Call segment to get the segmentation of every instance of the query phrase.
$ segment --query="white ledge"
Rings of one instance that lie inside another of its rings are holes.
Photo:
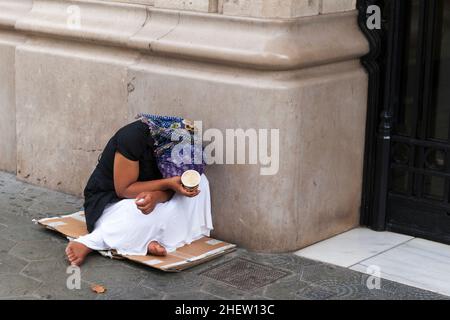
[[[146,54],[170,56],[259,69],[276,70],[290,70],[331,63],[356,59],[367,53],[369,49],[367,42],[357,24],[357,11],[291,19],[264,19],[237,17],[172,10],[156,9],[149,6],[81,0],[35,0],[30,11],[30,1],[25,1],[19,5],[13,0],[2,0],[0,8],[6,7],[9,11],[5,13],[0,10],[0,28],[14,28],[20,32],[47,37],[54,37],[92,42],[103,45],[117,46],[138,50]],[[81,25],[77,28],[67,23],[69,16],[68,7],[75,4],[80,10]],[[15,12],[7,20],[8,12]]]

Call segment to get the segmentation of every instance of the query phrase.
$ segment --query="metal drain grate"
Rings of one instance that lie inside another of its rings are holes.
[[[241,290],[251,290],[268,285],[283,277],[287,276],[289,273],[279,269],[264,265],[240,258],[236,258],[217,266],[202,272],[201,274],[208,277],[225,283]]]

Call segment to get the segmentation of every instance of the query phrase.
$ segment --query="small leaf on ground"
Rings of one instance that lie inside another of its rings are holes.
[[[95,284],[91,286],[91,290],[96,293],[100,294],[106,292],[106,288],[105,287],[100,285],[95,285]]]

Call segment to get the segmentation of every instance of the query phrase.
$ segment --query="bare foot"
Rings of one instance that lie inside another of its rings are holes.
[[[92,250],[81,243],[73,241],[70,241],[68,245],[65,250],[67,256],[69,260],[72,265],[80,266],[83,262],[85,258]]]
[[[166,249],[162,246],[156,241],[152,241],[148,246],[148,251],[151,255],[160,256],[166,256],[167,254]]]

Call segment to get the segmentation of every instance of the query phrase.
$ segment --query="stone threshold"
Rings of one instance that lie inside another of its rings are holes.
[[[377,232],[363,227],[352,230],[298,251],[294,254],[301,257],[336,265],[360,272],[372,275],[377,275],[384,279],[427,290],[444,295],[450,296],[450,245],[435,242],[400,234],[389,232]]]

